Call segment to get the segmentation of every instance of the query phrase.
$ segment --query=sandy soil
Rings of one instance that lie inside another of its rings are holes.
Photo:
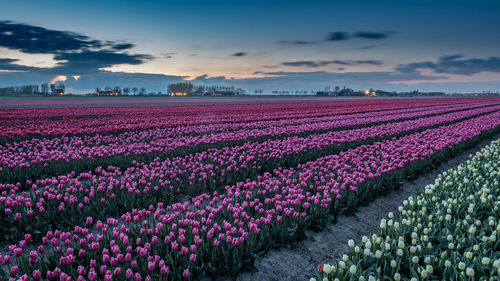
[[[257,280],[261,281],[294,280],[309,280],[318,264],[338,259],[343,254],[348,252],[347,239],[353,239],[358,243],[364,235],[370,235],[379,225],[381,219],[386,216],[388,212],[397,210],[404,200],[421,192],[427,184],[433,183],[435,178],[442,172],[456,167],[468,159],[470,154],[474,154],[493,140],[500,138],[499,134],[476,145],[457,156],[441,164],[433,171],[422,175],[410,182],[406,180],[399,189],[386,196],[377,199],[367,206],[359,208],[358,212],[352,216],[340,216],[336,224],[331,224],[319,232],[308,231],[307,235],[309,238],[292,247],[271,250],[263,257],[257,259],[251,271],[242,272],[236,280],[243,281]],[[217,281],[230,280],[225,277],[219,277]]]

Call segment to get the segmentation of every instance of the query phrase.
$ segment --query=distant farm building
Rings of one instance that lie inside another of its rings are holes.
[[[121,94],[121,92],[120,91],[108,90],[104,90],[96,92],[96,95],[99,96],[120,96]]]
[[[64,88],[56,88],[54,89],[53,89],[52,93],[53,95],[62,96],[64,95],[64,90],[65,92]]]
[[[187,96],[190,95],[186,92],[173,92],[169,95],[174,96]]]
[[[236,96],[236,95],[235,91],[214,91],[212,92],[208,92],[203,94],[203,96]]]

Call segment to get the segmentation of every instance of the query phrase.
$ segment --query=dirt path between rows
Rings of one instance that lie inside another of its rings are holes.
[[[399,189],[386,196],[378,198],[367,206],[359,208],[354,216],[340,216],[336,224],[331,224],[319,232],[308,231],[307,235],[309,238],[292,247],[271,250],[263,257],[257,259],[252,270],[241,273],[236,280],[241,281],[251,281],[255,280],[264,281],[292,280],[303,281],[309,280],[318,264],[332,262],[348,252],[347,239],[353,239],[358,243],[364,235],[369,235],[378,228],[381,219],[386,216],[388,212],[397,210],[404,200],[423,191],[425,186],[433,182],[436,177],[444,171],[455,168],[461,163],[467,160],[470,154],[474,154],[492,141],[500,138],[500,133],[495,136],[481,142],[451,159],[441,164],[431,172],[423,174],[413,181],[405,181]],[[230,280],[226,277],[219,277],[217,281]]]

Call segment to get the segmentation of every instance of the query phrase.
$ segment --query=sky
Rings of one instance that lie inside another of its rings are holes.
[[[249,93],[261,88],[266,92],[277,90],[321,90],[329,86],[349,87],[359,91],[371,88],[393,91],[426,91],[465,92],[500,91],[500,1],[426,0],[369,1],[269,0],[167,0],[160,1],[134,0],[89,0],[83,1],[49,0],[21,0],[17,1],[2,1],[0,12],[0,87],[29,84],[38,84],[64,80],[67,91],[79,94],[89,92],[98,87],[144,87],[149,91],[165,91],[169,83],[190,81],[196,85],[229,85],[242,88]]]

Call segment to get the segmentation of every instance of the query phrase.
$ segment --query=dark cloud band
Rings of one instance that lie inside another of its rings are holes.
[[[362,64],[373,65],[382,65],[383,63],[382,61],[374,60],[332,60],[328,61],[298,61],[288,62],[284,62],[281,64],[285,66],[306,67],[318,67],[325,66],[330,64],[345,65],[358,65]]]
[[[107,41],[95,40],[85,35],[67,31],[52,30],[41,27],[7,21],[0,21],[0,47],[6,48],[32,54],[54,54],[54,60],[58,61],[57,66],[50,68],[42,68],[21,66],[15,64],[15,60],[9,59],[4,59],[0,60],[1,69],[6,70],[38,71],[42,73],[63,74],[77,74],[98,73],[100,68],[110,67],[114,65],[127,64],[138,65],[154,58],[152,56],[143,54],[130,54],[125,52],[135,46],[130,43],[119,41]]]
[[[403,73],[415,73],[422,69],[429,69],[437,73],[449,74],[470,75],[482,72],[500,72],[500,58],[492,56],[486,59],[478,58],[462,59],[463,55],[447,55],[439,58],[437,62],[427,61],[399,65],[396,70]]]
[[[392,33],[393,32],[375,32],[360,31],[356,32],[332,32],[327,35],[326,40],[327,41],[342,41],[354,38],[356,38],[374,40],[381,40],[389,38]]]

